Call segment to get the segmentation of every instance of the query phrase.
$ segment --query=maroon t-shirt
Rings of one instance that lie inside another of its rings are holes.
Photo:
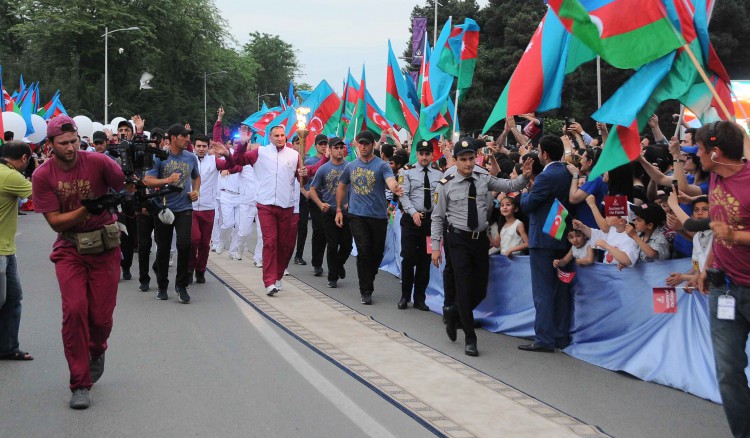
[[[710,220],[727,223],[735,231],[750,231],[750,170],[750,163],[746,163],[739,172],[727,178],[723,178],[712,173],[710,178],[709,199]],[[735,284],[743,286],[750,286],[750,245],[729,244],[718,239],[713,240],[714,266],[724,271]]]
[[[107,193],[111,188],[118,192],[124,187],[124,175],[119,166],[109,157],[103,154],[78,151],[75,165],[70,170],[64,170],[56,163],[54,158],[47,160],[33,173],[32,186],[35,211],[41,213],[45,213],[57,211],[64,213],[75,210],[82,206],[81,200],[97,198]],[[82,232],[93,231],[116,221],[117,217],[106,211],[98,215],[90,215],[86,222],[66,231],[71,232]],[[59,235],[54,248],[74,245]]]

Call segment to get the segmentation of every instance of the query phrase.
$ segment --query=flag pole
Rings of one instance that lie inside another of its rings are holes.
[[[598,108],[601,108],[602,104],[602,100],[601,79],[601,57],[597,55],[596,60],[597,83],[597,96]]]
[[[460,92],[461,90],[457,88],[456,92],[454,108],[455,115],[454,113],[453,128],[453,134],[451,138],[453,140],[458,132],[455,129],[458,124],[458,114],[459,98]]]
[[[720,96],[718,94],[715,88],[711,82],[702,66],[700,64],[692,50],[690,48],[688,44],[684,44],[683,47],[696,68],[701,77],[711,93],[718,103],[727,120],[732,120],[732,115],[728,110]]]
[[[684,116],[685,106],[681,104],[680,107],[680,112],[679,117],[677,121],[677,125],[675,130],[674,137],[677,137],[680,130],[680,128],[684,119]]]

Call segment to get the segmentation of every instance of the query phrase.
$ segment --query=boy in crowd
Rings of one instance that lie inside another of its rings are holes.
[[[577,220],[573,220],[573,227],[581,231],[594,242],[593,247],[605,250],[603,263],[608,264],[617,264],[619,268],[633,266],[638,261],[639,253],[639,248],[635,241],[628,236],[626,232],[629,217],[614,216],[602,217],[597,207],[594,195],[589,195],[586,200],[593,214],[600,229],[592,229],[581,222]]]

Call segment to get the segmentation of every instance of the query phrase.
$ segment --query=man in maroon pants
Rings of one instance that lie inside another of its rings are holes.
[[[116,222],[117,217],[107,211],[89,212],[81,202],[103,196],[111,189],[119,192],[124,187],[124,174],[113,160],[103,154],[79,152],[80,141],[75,122],[67,116],[57,116],[47,126],[47,144],[54,155],[35,171],[32,182],[35,211],[43,213],[51,228],[59,233],[49,260],[54,263],[62,298],[62,333],[65,355],[69,365],[71,397],[70,408],[85,409],[90,405],[89,390],[102,375],[104,367],[104,356],[113,323],[112,317],[116,302],[117,288],[120,272],[120,245],[105,249],[100,245],[100,252],[92,254],[78,252],[77,239],[83,241],[84,237]]]
[[[216,206],[216,192],[219,174],[216,165],[215,155],[209,155],[209,138],[204,135],[197,135],[194,144],[194,152],[198,158],[201,181],[200,194],[197,201],[193,202],[193,208],[191,238],[191,245],[188,263],[189,284],[193,282],[193,273],[197,283],[205,283],[205,274],[210,248],[210,241],[213,228]]]
[[[242,124],[238,146],[233,155],[223,146],[215,145],[215,154],[224,156],[226,162],[218,164],[219,169],[230,168],[236,165],[252,165],[259,184],[257,198],[257,206],[263,240],[263,278],[267,296],[272,296],[282,289],[281,280],[291,258],[296,241],[296,223],[293,219],[294,201],[294,184],[296,179],[314,175],[318,168],[329,160],[326,156],[315,165],[299,167],[299,152],[287,146],[284,126],[274,126],[270,131],[271,145],[257,148],[247,151],[250,129]]]

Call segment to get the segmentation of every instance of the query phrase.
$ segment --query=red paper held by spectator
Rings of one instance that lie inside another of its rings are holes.
[[[677,313],[677,302],[676,289],[673,287],[658,287],[653,289],[653,293],[654,309],[655,313]]]
[[[575,276],[575,272],[567,272],[563,271],[558,268],[557,271],[558,278],[563,282],[567,284],[570,284],[573,280]]]
[[[621,195],[623,196],[605,196],[604,202],[605,204],[605,216],[609,217],[614,216],[624,217],[628,216],[628,205],[627,196]]]

